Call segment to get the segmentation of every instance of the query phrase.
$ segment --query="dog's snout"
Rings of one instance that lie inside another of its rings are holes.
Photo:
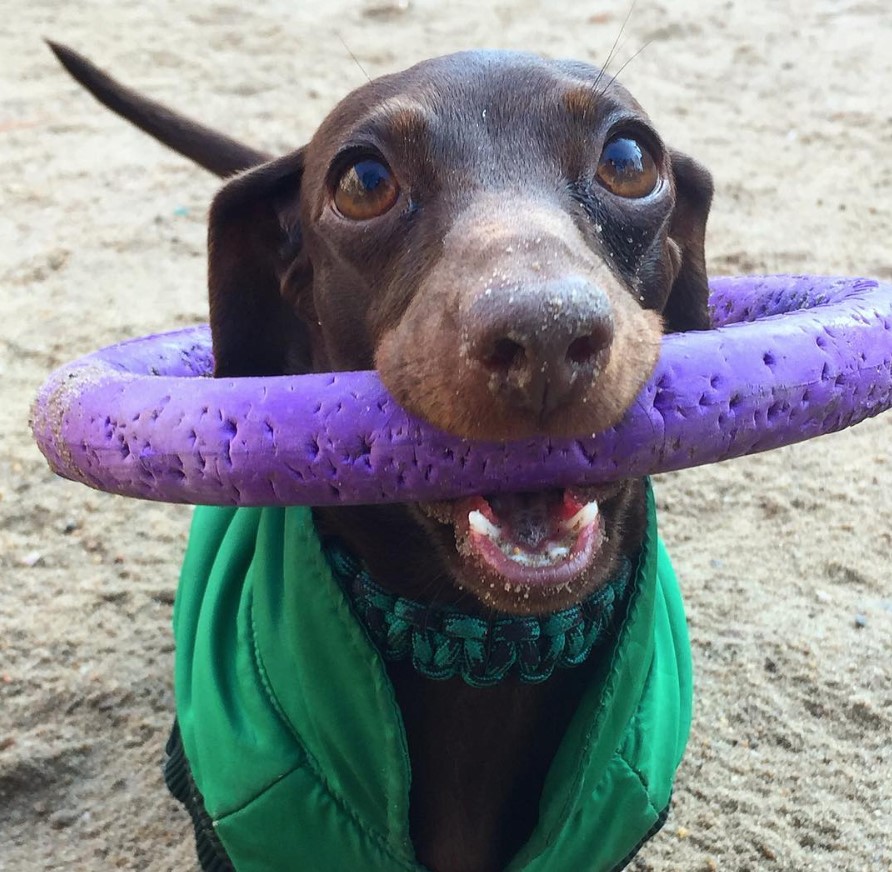
[[[582,277],[552,281],[536,287],[517,287],[497,290],[489,289],[471,305],[466,326],[470,356],[487,373],[489,389],[510,405],[543,417],[572,401],[590,385],[607,363],[614,334],[613,315],[606,293]]]

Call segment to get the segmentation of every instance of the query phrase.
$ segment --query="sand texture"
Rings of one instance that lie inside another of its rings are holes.
[[[146,0],[115,3],[5,0],[0,42],[0,612],[0,870],[189,870],[195,867],[188,821],[163,788],[160,766],[172,711],[170,613],[190,510],[108,496],[53,477],[31,441],[27,423],[30,401],[50,369],[104,344],[206,320],[204,235],[206,208],[218,182],[103,110],[65,75],[39,39],[45,35],[67,42],[139,89],[263,149],[281,153],[302,144],[335,101],[365,79],[344,43],[372,77],[449,50],[479,46],[523,48],[600,63],[625,17],[626,5],[606,2],[435,2],[431,0],[308,3],[265,0],[250,4]],[[669,822],[632,865],[635,871],[762,870],[892,870],[892,422],[891,412],[850,431],[773,453],[663,477],[657,481],[662,526],[686,594],[696,671],[696,718]],[[810,272],[892,277],[892,9],[886,0],[753,0],[749,3],[639,0],[623,37],[620,62],[649,43],[621,74],[669,143],[703,161],[715,175],[716,193],[707,246],[711,273]]]

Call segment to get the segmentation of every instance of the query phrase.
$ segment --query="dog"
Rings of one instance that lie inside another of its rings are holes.
[[[471,439],[502,440],[597,433],[616,423],[633,402],[655,366],[663,332],[708,329],[704,234],[713,191],[710,174],[694,160],[666,146],[639,104],[616,79],[587,64],[509,52],[465,52],[433,59],[365,84],[338,103],[306,146],[276,159],[197,124],[125,88],[65,46],[49,44],[66,69],[105,105],[226,181],[209,213],[209,303],[216,376],[237,377],[376,368],[386,388],[407,410],[446,431]],[[552,812],[545,798],[590,686],[601,679],[634,609],[634,593],[621,597],[605,643],[583,662],[531,684],[512,674],[485,688],[456,676],[435,681],[406,658],[386,662],[387,680],[399,712],[410,772],[406,853],[354,868],[424,868],[438,872],[483,872],[502,869],[621,869],[664,820],[669,798],[611,857],[595,858],[593,829],[622,828],[623,802],[592,824],[578,816],[560,824],[587,840],[590,861],[556,864],[543,851],[564,838],[559,827],[542,834]],[[337,541],[385,592],[431,609],[457,609],[484,622],[545,617],[574,608],[605,588],[625,564],[637,566],[648,535],[647,482],[628,480],[605,486],[470,498],[449,503],[316,508],[311,521],[320,541]],[[241,862],[214,834],[219,816],[208,809],[190,758],[178,794],[213,844],[203,868],[270,868],[248,851]],[[290,868],[348,868],[343,860],[294,860]],[[371,832],[370,843],[387,852],[387,835]],[[171,755],[190,756],[175,731]],[[343,799],[336,784],[327,784],[336,805]]]

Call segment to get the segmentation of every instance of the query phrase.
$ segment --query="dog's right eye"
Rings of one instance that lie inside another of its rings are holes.
[[[353,220],[366,220],[380,216],[393,207],[399,197],[400,189],[389,167],[380,160],[373,158],[363,158],[350,165],[339,177],[335,187],[333,199],[336,210],[344,217]]]

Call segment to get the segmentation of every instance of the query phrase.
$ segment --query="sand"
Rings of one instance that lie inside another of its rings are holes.
[[[9,871],[194,869],[188,822],[163,789],[160,765],[172,711],[170,611],[190,510],[110,497],[54,478],[32,443],[27,426],[29,402],[49,369],[105,343],[204,320],[204,232],[206,207],[218,183],[102,110],[64,75],[40,41],[42,34],[69,42],[137,87],[249,142],[279,152],[301,145],[336,99],[365,79],[344,42],[371,76],[398,69],[422,57],[472,46],[518,47],[600,63],[607,54],[627,9],[623,3],[439,2],[432,0],[306,3],[32,2],[6,2],[0,48],[0,512],[0,870]],[[696,717],[670,820],[633,865],[634,870],[889,870],[892,866],[892,480],[892,413],[849,431],[770,454],[662,477],[657,482],[662,524],[687,596],[696,672]],[[747,3],[639,2],[624,35],[619,60],[650,44],[621,74],[668,140],[712,168],[717,190],[707,245],[712,274],[787,271],[892,277],[892,8],[882,0],[753,0]]]

